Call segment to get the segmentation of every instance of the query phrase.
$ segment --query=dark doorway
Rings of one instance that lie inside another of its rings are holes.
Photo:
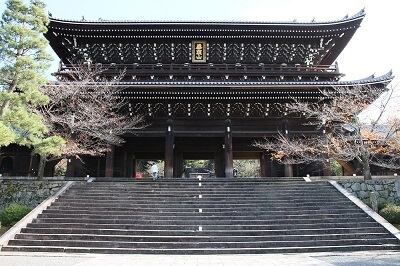
[[[11,173],[13,170],[14,159],[11,157],[4,157],[1,162],[0,167],[0,172],[3,173]]]

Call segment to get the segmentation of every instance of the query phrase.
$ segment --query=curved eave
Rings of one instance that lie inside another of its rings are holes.
[[[54,32],[60,34],[68,34],[71,36],[84,37],[88,38],[101,36],[106,37],[130,37],[135,35],[145,37],[163,35],[172,37],[176,37],[189,35],[196,36],[209,36],[207,37],[217,36],[222,34],[236,36],[249,35],[293,36],[309,36],[342,32],[354,28],[358,28],[365,15],[363,15],[352,18],[334,22],[316,23],[250,23],[214,23],[204,22],[200,23],[186,22],[165,22],[161,23],[127,22],[104,23],[98,22],[74,22],[51,19],[48,27],[50,32]]]
[[[138,81],[124,82],[119,82],[113,85],[127,87],[150,88],[178,88],[182,87],[186,88],[197,87],[209,87],[216,88],[214,87],[247,88],[264,88],[285,89],[289,88],[293,89],[300,88],[314,88],[331,87],[342,86],[340,87],[349,86],[372,86],[385,88],[394,78],[391,71],[390,72],[380,77],[350,81],[320,82],[317,81],[313,82],[278,82],[280,81],[272,82],[231,82],[227,81],[215,82],[170,82],[146,81],[142,82]],[[95,86],[102,83],[93,83],[93,86]]]

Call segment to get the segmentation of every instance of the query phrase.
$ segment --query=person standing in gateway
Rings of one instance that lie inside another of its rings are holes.
[[[157,180],[158,174],[158,168],[156,164],[154,162],[153,165],[151,167],[151,171],[153,175],[153,180]]]

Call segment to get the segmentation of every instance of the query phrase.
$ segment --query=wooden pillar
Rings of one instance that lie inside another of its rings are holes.
[[[168,119],[167,124],[166,134],[165,143],[165,159],[164,157],[165,163],[164,170],[164,174],[166,178],[172,178],[174,173],[173,168],[174,147],[174,134],[173,121]]]
[[[134,156],[132,151],[127,151],[126,156],[126,177],[129,178],[135,177],[134,174],[134,164],[133,166],[134,160]]]
[[[270,160],[271,154],[264,151],[263,153],[264,157],[265,176],[266,177],[270,177],[272,176],[271,169],[272,169],[271,164],[271,158]]]
[[[265,177],[267,176],[266,173],[266,166],[265,162],[266,160],[265,158],[266,156],[264,152],[261,153],[260,162],[260,175],[261,177]]]
[[[215,176],[218,177],[223,177],[225,172],[224,163],[223,152],[221,147],[221,151],[217,152],[214,153],[215,172]],[[220,147],[222,146],[222,142],[220,145],[221,145]]]
[[[291,164],[286,164],[284,165],[285,177],[293,177],[293,165]],[[289,131],[288,122],[287,120],[283,120],[282,123],[282,128],[283,134],[287,140],[289,137]]]
[[[137,168],[137,158],[136,160],[135,156],[133,156],[133,160],[131,166],[132,164],[133,169],[132,167],[132,175],[135,179],[136,178]]]
[[[101,161],[101,158],[99,157],[98,156],[97,163],[97,177],[100,177]]]
[[[227,119],[225,125],[224,141],[225,157],[225,177],[229,178],[233,178],[233,158],[232,141],[231,122],[229,119]]]
[[[28,173],[28,177],[33,176],[33,170],[32,166],[33,160],[33,155],[31,155],[30,158]]]
[[[269,165],[270,163],[270,167],[271,177],[277,177],[278,175],[277,168],[278,164],[277,166],[278,163],[274,160],[270,160]]]
[[[106,155],[106,162],[105,177],[113,177],[114,163],[115,151],[115,147],[114,145],[110,145],[109,150]]]
[[[325,155],[325,160],[323,166],[324,167],[323,170],[323,175],[326,176],[331,176],[332,174],[330,163],[330,161],[328,157],[326,156]]]
[[[127,168],[128,163],[127,158],[128,160],[127,155],[127,151],[124,149],[122,152],[122,162],[120,164],[120,173],[122,177],[127,177]]]
[[[285,173],[285,177],[293,177],[293,165],[291,164],[285,164],[284,167]]]
[[[183,173],[183,164],[184,166],[183,152],[179,151],[175,151],[174,154],[174,167],[173,172],[174,172],[173,176],[178,178],[182,177]]]
[[[67,162],[66,177],[74,177],[75,175],[75,168],[76,158],[74,157],[68,157]]]
[[[325,176],[330,176],[332,175],[332,171],[330,163],[329,155],[328,154],[324,154],[323,170],[322,173]],[[322,132],[325,137],[326,139],[327,137],[327,135],[326,135],[328,128],[326,127],[324,127]]]

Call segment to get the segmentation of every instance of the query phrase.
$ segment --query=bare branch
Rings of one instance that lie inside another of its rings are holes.
[[[400,122],[398,118],[391,118],[387,121],[383,121],[389,109],[393,113],[393,106],[390,102],[394,100],[394,88],[387,90],[372,86],[354,86],[350,87],[333,87],[328,89],[320,90],[320,96],[317,101],[307,102],[293,98],[291,103],[286,105],[287,112],[306,119],[305,125],[321,133],[310,136],[298,136],[278,134],[274,139],[267,138],[262,141],[255,142],[253,146],[266,150],[272,154],[272,158],[282,163],[299,164],[324,161],[328,157],[335,158],[342,161],[348,161],[357,160],[363,164],[364,169],[369,168],[370,164],[392,169],[399,169],[400,149],[398,132],[400,131]],[[378,112],[368,125],[358,118],[359,114],[367,109],[374,101],[378,103]],[[385,94],[377,101],[382,93]]]
[[[131,133],[146,126],[142,115],[131,116],[127,110],[127,100],[120,95],[124,88],[116,85],[125,73],[123,72],[116,78],[109,80],[100,75],[105,71],[100,66],[92,65],[74,64],[67,77],[59,77],[59,81],[48,85],[42,88],[42,92],[50,97],[50,103],[39,109],[39,111],[51,132],[62,137],[67,141],[67,145],[62,154],[71,155],[83,154],[94,155],[103,155],[109,149],[109,145],[115,145],[119,146],[125,142],[123,138],[124,134]]]

